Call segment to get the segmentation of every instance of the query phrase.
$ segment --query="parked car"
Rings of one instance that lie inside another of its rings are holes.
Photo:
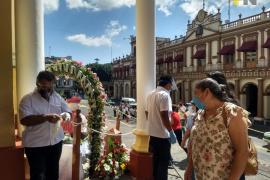
[[[136,103],[136,100],[134,98],[122,97],[121,102],[121,103],[128,104],[132,104]]]

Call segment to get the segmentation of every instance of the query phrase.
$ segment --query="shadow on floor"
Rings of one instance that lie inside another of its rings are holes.
[[[179,168],[181,170],[185,170],[187,165],[187,161],[188,163],[187,159],[183,159],[182,161],[178,162],[179,161],[174,161],[174,166]]]

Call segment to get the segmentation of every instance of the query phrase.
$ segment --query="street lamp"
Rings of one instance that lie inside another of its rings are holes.
[[[93,60],[97,62],[96,63],[97,65],[100,60],[101,59],[96,58]]]

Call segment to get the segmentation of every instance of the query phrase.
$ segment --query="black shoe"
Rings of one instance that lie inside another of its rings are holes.
[[[172,167],[173,165],[173,160],[170,160],[169,163],[169,167]]]

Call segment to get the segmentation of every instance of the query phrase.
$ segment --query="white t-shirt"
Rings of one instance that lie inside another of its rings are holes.
[[[54,91],[50,97],[49,101],[45,100],[35,89],[35,91],[24,96],[21,101],[19,107],[19,112],[20,120],[28,116],[33,115],[51,114],[54,113],[59,115],[64,112],[71,112],[67,104],[63,98],[59,94]],[[58,144],[64,137],[64,133],[62,127],[57,128],[57,123],[51,123],[47,121],[40,124],[33,126],[27,126],[23,132],[22,142],[24,147],[41,147]]]
[[[162,138],[168,138],[170,137],[169,133],[167,129],[163,124],[160,113],[162,111],[168,111],[168,116],[170,119],[170,115],[172,111],[172,103],[169,91],[162,87],[158,86],[155,90],[150,93],[147,98],[146,109],[148,113],[148,122],[149,120],[148,131],[149,135],[152,136]]]

